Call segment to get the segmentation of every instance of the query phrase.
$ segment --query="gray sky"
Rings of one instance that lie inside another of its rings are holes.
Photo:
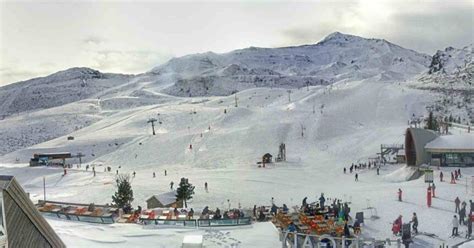
[[[404,0],[310,1],[240,1],[175,2],[147,1],[140,2],[94,1],[41,1],[21,2],[0,0],[0,85],[45,75],[75,66],[84,66],[107,72],[136,73],[144,72],[172,57],[208,51],[225,52],[250,46],[273,47],[315,43],[331,32],[338,31],[370,38],[382,38],[405,47],[429,54],[448,46],[459,47],[474,43],[474,0],[446,0],[434,1]]]

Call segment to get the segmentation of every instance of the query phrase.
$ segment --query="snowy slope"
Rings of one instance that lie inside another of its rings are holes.
[[[435,89],[444,89],[465,90],[474,91],[474,52],[472,44],[461,49],[449,47],[442,51],[439,49],[433,57],[428,71],[419,77],[419,87]]]
[[[5,117],[23,112],[54,107],[89,98],[93,98],[95,94],[106,89],[125,83],[130,79],[130,75],[112,74],[104,73],[88,68],[72,68],[67,70],[58,72],[45,77],[36,78],[0,87],[0,117]]]
[[[164,92],[174,95],[185,96],[226,95],[252,87],[275,87],[296,88],[308,85],[324,85],[344,80],[360,80],[375,77],[379,80],[386,81],[394,81],[406,79],[427,69],[432,57],[403,48],[381,39],[369,39],[335,32],[316,44],[293,47],[271,48],[260,48],[252,47],[223,54],[209,53],[190,55],[173,59],[168,62],[153,69],[150,73],[158,76],[156,81],[160,82],[163,76],[169,81],[171,77],[176,82]]]

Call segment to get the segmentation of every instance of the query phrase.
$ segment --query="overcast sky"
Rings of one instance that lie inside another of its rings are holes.
[[[0,0],[0,35],[0,85],[45,75],[71,67],[84,66],[107,72],[136,73],[144,72],[172,57],[208,51],[225,52],[250,46],[273,47],[315,43],[335,31],[371,38],[383,38],[404,47],[431,54],[448,46],[461,47],[474,43],[474,0],[409,1],[398,0],[388,1],[314,1],[310,2],[252,1],[162,2],[155,1],[133,2],[101,1],[46,1],[16,2]]]

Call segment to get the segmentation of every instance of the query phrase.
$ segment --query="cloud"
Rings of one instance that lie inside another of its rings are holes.
[[[156,51],[150,50],[133,50],[129,51],[109,50],[100,50],[96,51],[90,51],[92,59],[93,67],[100,70],[117,72],[140,73],[145,72],[162,63],[169,59],[171,55]]]
[[[427,2],[411,1],[383,1],[377,2],[361,0],[357,2],[353,2],[346,7],[337,10],[329,9],[327,13],[322,13],[308,23],[297,25],[281,30],[285,45],[294,44],[308,44],[315,43],[334,31],[357,35],[369,38],[382,38],[410,49],[429,54],[433,54],[437,50],[443,49],[448,46],[463,47],[474,42],[474,6],[471,1],[448,1],[444,2],[436,1]]]

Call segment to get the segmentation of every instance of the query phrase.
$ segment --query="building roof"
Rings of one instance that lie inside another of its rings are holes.
[[[176,202],[176,191],[169,191],[171,192],[161,193],[163,194],[154,195],[147,200],[147,201],[151,199],[152,198],[156,198],[161,204],[165,206],[168,205],[172,204]]]
[[[452,151],[461,152],[474,152],[474,135],[468,134],[463,135],[451,135],[441,136],[426,144],[425,149],[430,152],[454,152]]]
[[[3,205],[4,207],[3,212],[5,215],[5,223],[8,245],[12,247],[66,247],[65,245],[41,214],[36,208],[20,185],[13,176],[8,176],[0,175],[0,189],[2,193]]]

